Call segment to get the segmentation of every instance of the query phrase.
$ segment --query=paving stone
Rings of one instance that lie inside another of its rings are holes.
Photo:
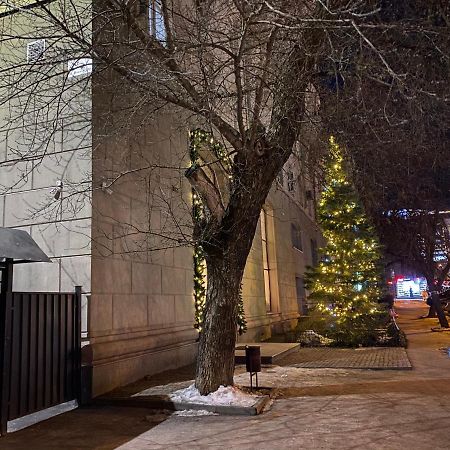
[[[386,348],[374,347],[353,349],[333,348],[324,347],[322,348],[301,348],[297,352],[289,354],[278,362],[279,365],[288,365],[301,368],[331,368],[354,369],[411,369],[412,367],[405,349],[398,347],[384,347]]]

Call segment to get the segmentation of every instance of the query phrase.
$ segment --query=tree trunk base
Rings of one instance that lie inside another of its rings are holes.
[[[221,385],[226,386],[233,385],[238,308],[240,284],[242,277],[241,273],[230,270],[232,264],[225,260],[217,258],[207,260],[208,281],[207,296],[204,313],[204,320],[200,337],[195,385],[201,395],[206,395],[217,390]]]
[[[443,328],[449,328],[449,324],[448,322],[440,300],[439,295],[435,292],[433,292],[432,297],[432,306],[435,311],[439,320],[440,326]]]

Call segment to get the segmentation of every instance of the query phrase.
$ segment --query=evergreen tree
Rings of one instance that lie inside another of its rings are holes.
[[[371,324],[377,316],[377,300],[379,296],[380,272],[380,261],[381,257],[380,246],[373,227],[369,222],[352,184],[346,172],[342,152],[332,136],[330,142],[330,155],[326,170],[325,187],[319,203],[318,216],[327,245],[321,250],[323,256],[321,262],[307,274],[307,287],[311,292],[310,299],[315,303],[315,310],[327,324],[325,332],[333,337],[340,343],[352,344],[363,343],[355,341],[363,339],[360,334],[369,330]]]

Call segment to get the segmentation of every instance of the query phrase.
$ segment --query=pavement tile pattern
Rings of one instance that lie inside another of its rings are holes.
[[[293,367],[304,368],[328,368],[351,369],[411,369],[412,366],[405,349],[398,347],[375,347],[351,349],[319,347],[313,348],[302,348],[296,352],[288,355],[278,362],[279,365],[289,365]]]

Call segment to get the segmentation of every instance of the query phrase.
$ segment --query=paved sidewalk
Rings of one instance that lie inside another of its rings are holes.
[[[450,334],[432,333],[429,328],[437,323],[435,319],[416,319],[427,310],[422,303],[398,304],[400,325],[408,335],[410,345],[407,352],[413,366],[412,371],[398,370],[379,371],[358,369],[311,369],[273,366],[260,375],[265,384],[272,382],[280,390],[280,396],[275,402],[271,410],[260,416],[249,418],[242,418],[218,416],[208,417],[172,417],[118,449],[122,450],[189,449],[346,449],[402,450],[406,447],[411,450],[450,449],[450,359],[440,348],[450,346]],[[237,376],[239,382],[246,375]]]
[[[327,449],[421,450],[450,449],[450,358],[441,349],[450,346],[450,333],[431,333],[430,328],[437,325],[437,319],[416,319],[426,312],[426,306],[418,302],[397,303],[400,327],[407,333],[409,344],[407,352],[414,370],[384,370],[321,368],[314,369],[285,366],[268,366],[261,375],[261,383],[278,388],[279,395],[269,412],[253,417],[210,416],[198,417],[183,417],[164,414],[149,415],[148,411],[131,408],[108,408],[80,409],[0,439],[0,449],[30,450],[101,449],[141,450],[160,449],[306,449]],[[236,377],[238,382],[246,382],[248,375],[242,373]]]
[[[333,348],[325,347],[323,348],[302,348],[295,353],[289,355],[278,362],[279,365],[287,365],[299,368],[331,368],[354,369],[411,369],[411,364],[404,348],[396,347],[390,347],[382,348],[378,347],[353,349],[349,348]]]

